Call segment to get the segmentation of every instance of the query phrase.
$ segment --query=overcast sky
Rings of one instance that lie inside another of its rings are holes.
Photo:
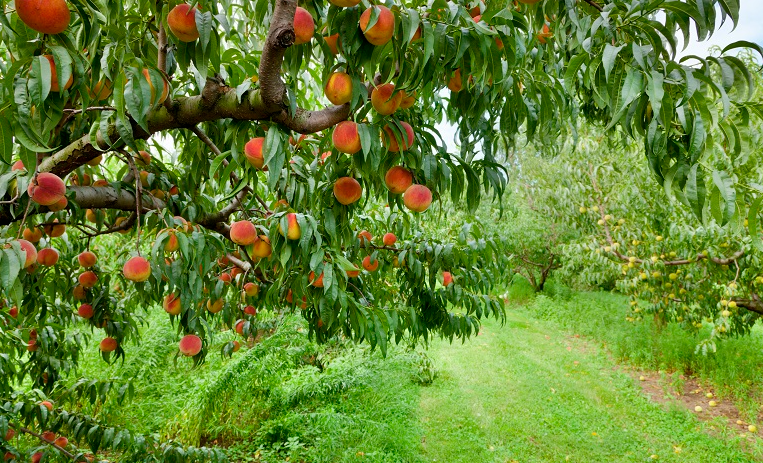
[[[723,47],[731,43],[742,40],[754,42],[763,45],[763,0],[740,0],[740,17],[737,27],[732,30],[732,23],[729,19],[714,33],[710,39],[702,42],[696,42],[696,34],[692,34],[692,40],[686,50],[681,51],[679,46],[679,57],[689,55],[705,56],[709,54],[709,49],[713,46]],[[441,122],[437,127],[451,152],[458,152],[454,140],[455,130],[453,126]],[[720,24],[720,14],[717,22]],[[679,37],[679,44],[683,39]]]

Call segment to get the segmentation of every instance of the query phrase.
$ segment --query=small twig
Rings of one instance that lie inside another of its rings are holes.
[[[597,3],[592,0],[582,0],[586,3],[596,9],[600,12],[603,12],[604,9],[603,6]]]
[[[166,33],[163,22],[159,22],[159,27],[157,40],[158,42],[158,53],[157,66],[162,72],[166,74],[167,66],[166,67],[167,53],[167,38]]]
[[[88,108],[80,109],[65,109],[62,111],[69,114],[67,115],[75,115],[83,112],[96,111],[116,111],[116,108],[109,106],[93,106]]]

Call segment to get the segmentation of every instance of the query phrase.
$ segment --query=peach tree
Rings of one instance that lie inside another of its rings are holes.
[[[477,330],[481,316],[503,317],[502,304],[490,291],[508,256],[499,242],[464,232],[449,242],[434,241],[421,232],[421,221],[437,221],[436,204],[444,196],[473,210],[484,198],[502,196],[509,175],[492,153],[524,136],[551,144],[580,115],[644,140],[650,164],[663,174],[680,162],[690,183],[710,130],[723,125],[730,108],[747,108],[743,92],[751,72],[734,56],[686,63],[676,60],[677,34],[688,41],[693,28],[702,39],[713,33],[717,20],[738,21],[737,0],[523,1],[496,3],[435,1],[375,4],[353,0],[303,3],[289,0],[170,2],[161,1],[19,0],[3,3],[0,103],[0,280],[4,307],[0,313],[0,435],[7,459],[85,459],[68,441],[117,452],[130,461],[191,461],[224,459],[217,450],[192,448],[112,427],[70,409],[77,401],[129,395],[129,384],[61,381],[75,374],[80,351],[90,337],[98,342],[106,362],[129,355],[129,342],[137,338],[142,311],[160,303],[178,329],[179,353],[199,362],[214,348],[230,356],[241,343],[214,344],[214,331],[228,327],[247,337],[256,329],[258,312],[300,311],[318,342],[340,335],[384,349],[388,342],[426,340],[435,335],[464,339]],[[444,118],[456,129],[459,150],[451,150],[436,126]],[[25,433],[36,444],[20,449],[12,436]],[[716,98],[724,101],[723,113],[712,110]],[[723,80],[710,78],[713,68],[721,68]],[[115,232],[123,236],[119,245],[111,246]],[[729,49],[754,45],[736,42]]]

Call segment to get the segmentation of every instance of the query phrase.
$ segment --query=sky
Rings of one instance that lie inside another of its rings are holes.
[[[696,42],[696,35],[692,34],[692,40],[686,49],[681,51],[679,46],[679,57],[690,55],[707,56],[712,45],[722,48],[731,43],[741,40],[750,41],[763,45],[763,0],[740,0],[740,17],[737,27],[732,30],[733,23],[728,19],[724,25],[716,30],[710,39],[702,42]],[[456,128],[444,121],[436,125],[447,145],[450,152],[458,152],[454,139]],[[720,14],[717,22],[720,24]],[[679,44],[683,38],[679,37]]]

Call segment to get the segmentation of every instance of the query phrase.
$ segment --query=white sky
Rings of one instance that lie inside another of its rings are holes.
[[[692,32],[692,41],[686,49],[682,51],[680,49],[682,45],[679,45],[678,57],[689,55],[705,56],[710,54],[709,49],[713,46],[719,46],[721,49],[727,45],[740,40],[750,41],[763,45],[763,0],[740,0],[740,17],[737,27],[732,31],[732,23],[728,18],[725,24],[714,32],[710,39],[702,42],[696,42],[696,34]],[[455,127],[442,121],[436,125],[447,145],[449,151],[454,152],[458,151],[454,138],[455,134]],[[683,38],[679,37],[678,43],[682,43]],[[717,21],[720,25],[720,14]]]

